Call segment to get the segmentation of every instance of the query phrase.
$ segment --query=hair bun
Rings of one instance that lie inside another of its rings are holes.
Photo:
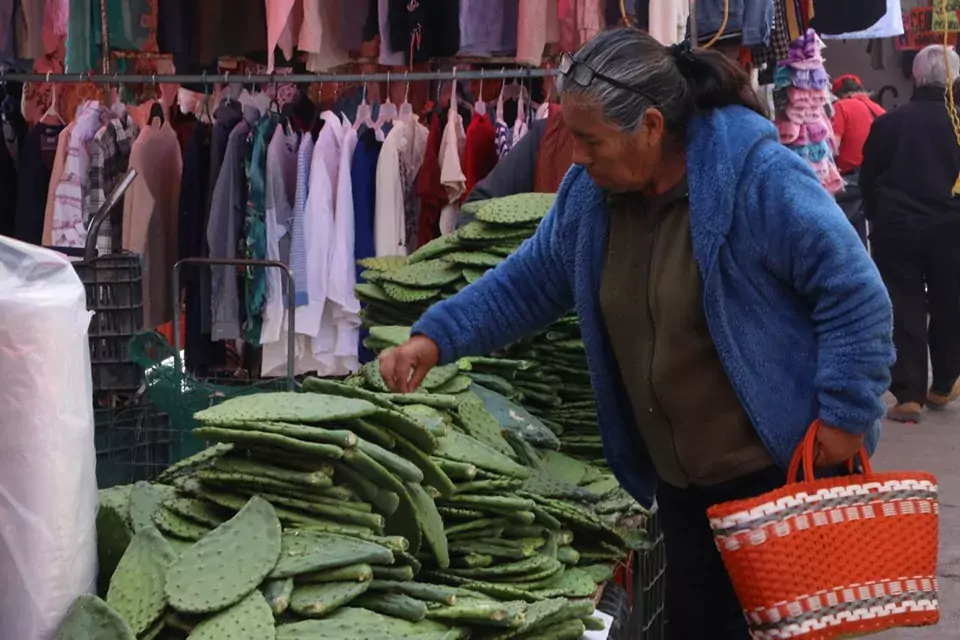
[[[677,43],[667,46],[669,54],[673,57],[681,72],[685,76],[689,75],[696,62],[690,39],[685,39]]]

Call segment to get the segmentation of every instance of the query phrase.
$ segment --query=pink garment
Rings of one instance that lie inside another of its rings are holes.
[[[349,55],[341,48],[339,35],[340,25],[339,13],[340,2],[353,2],[357,0],[304,0],[304,26],[308,22],[307,15],[308,5],[317,5],[309,7],[311,14],[311,20],[315,23],[314,27],[320,35],[314,49],[307,55],[306,70],[313,73],[327,72],[334,68],[350,62]]]
[[[275,66],[275,51],[278,45],[281,45],[283,54],[288,61],[292,59],[293,51],[293,40],[289,30],[289,24],[296,0],[265,0],[267,25],[267,50],[268,54],[267,67],[267,73],[272,73]]]
[[[44,15],[45,27],[49,25],[54,35],[59,36],[66,36],[68,31],[69,7],[69,0],[46,0],[45,4]]]
[[[182,161],[178,139],[168,120],[162,125],[155,119],[153,124],[143,129],[132,146],[129,165],[138,171],[138,175],[125,195],[123,211],[123,249],[140,255],[143,267],[143,314],[145,327],[156,327],[172,320],[173,310],[169,294],[170,275],[178,258],[179,200],[182,172]]]
[[[560,28],[560,44],[563,49],[570,52],[574,52],[604,29],[605,25],[605,9],[603,0],[559,0],[558,9],[558,16]]]
[[[537,67],[541,66],[545,45],[558,42],[560,38],[560,28],[558,16],[558,3],[554,0],[520,0],[519,9],[517,63]]]

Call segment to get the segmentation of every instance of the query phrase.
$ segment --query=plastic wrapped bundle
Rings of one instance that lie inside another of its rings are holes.
[[[91,315],[86,309],[85,289],[67,259],[55,253],[0,236],[0,574],[3,583],[0,601],[0,639],[49,640],[76,596],[95,590],[97,563],[95,522],[97,509],[92,391],[87,334]]]

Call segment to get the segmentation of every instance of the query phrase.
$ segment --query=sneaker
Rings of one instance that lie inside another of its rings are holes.
[[[928,406],[932,409],[942,409],[960,398],[960,379],[954,385],[952,390],[946,395],[942,395],[931,390],[928,394]]]
[[[909,402],[896,405],[888,410],[887,417],[889,420],[901,423],[919,423],[921,418],[922,406],[918,403],[912,402]]]

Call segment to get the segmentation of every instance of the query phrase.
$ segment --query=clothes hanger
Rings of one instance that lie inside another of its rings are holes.
[[[400,120],[404,123],[409,124],[412,120],[414,116],[412,106],[408,100],[409,88],[410,84],[407,78],[407,72],[405,72],[405,88],[404,99],[399,109],[399,114]]]
[[[66,125],[65,121],[59,113],[56,105],[57,101],[56,83],[51,83],[51,101],[50,105],[40,120],[44,122],[49,118],[54,118],[62,125]],[[48,71],[46,75],[47,82],[50,82],[51,71]]]
[[[370,106],[367,102],[367,85],[364,77],[362,84],[362,96],[361,103],[357,109],[356,120],[353,126],[354,130],[359,129],[360,126],[365,125],[369,128],[376,129],[376,124],[371,119],[371,110]]]
[[[398,115],[397,107],[391,102],[390,85],[390,73],[388,70],[387,74],[386,99],[380,108],[377,124],[378,129],[382,128],[383,124],[389,123],[395,120]]]
[[[484,70],[482,67],[479,74],[481,74],[480,78],[479,95],[474,104],[474,112],[479,115],[483,116],[487,113],[486,103],[484,102],[483,93]]]
[[[152,74],[152,80],[156,97],[156,99],[150,110],[147,122],[152,125],[155,118],[159,118],[160,126],[165,125],[165,119],[163,107],[161,100],[161,94],[156,81],[156,74]]]
[[[209,88],[205,70],[202,74],[202,79],[204,95],[203,104],[203,114],[205,117],[207,122],[212,122],[213,120],[210,110],[209,99]]]
[[[506,81],[502,79],[501,86],[501,91],[499,95],[497,103],[496,116],[497,120],[500,121],[505,122],[504,107],[506,88]],[[505,68],[503,68],[501,73],[505,73]]]

